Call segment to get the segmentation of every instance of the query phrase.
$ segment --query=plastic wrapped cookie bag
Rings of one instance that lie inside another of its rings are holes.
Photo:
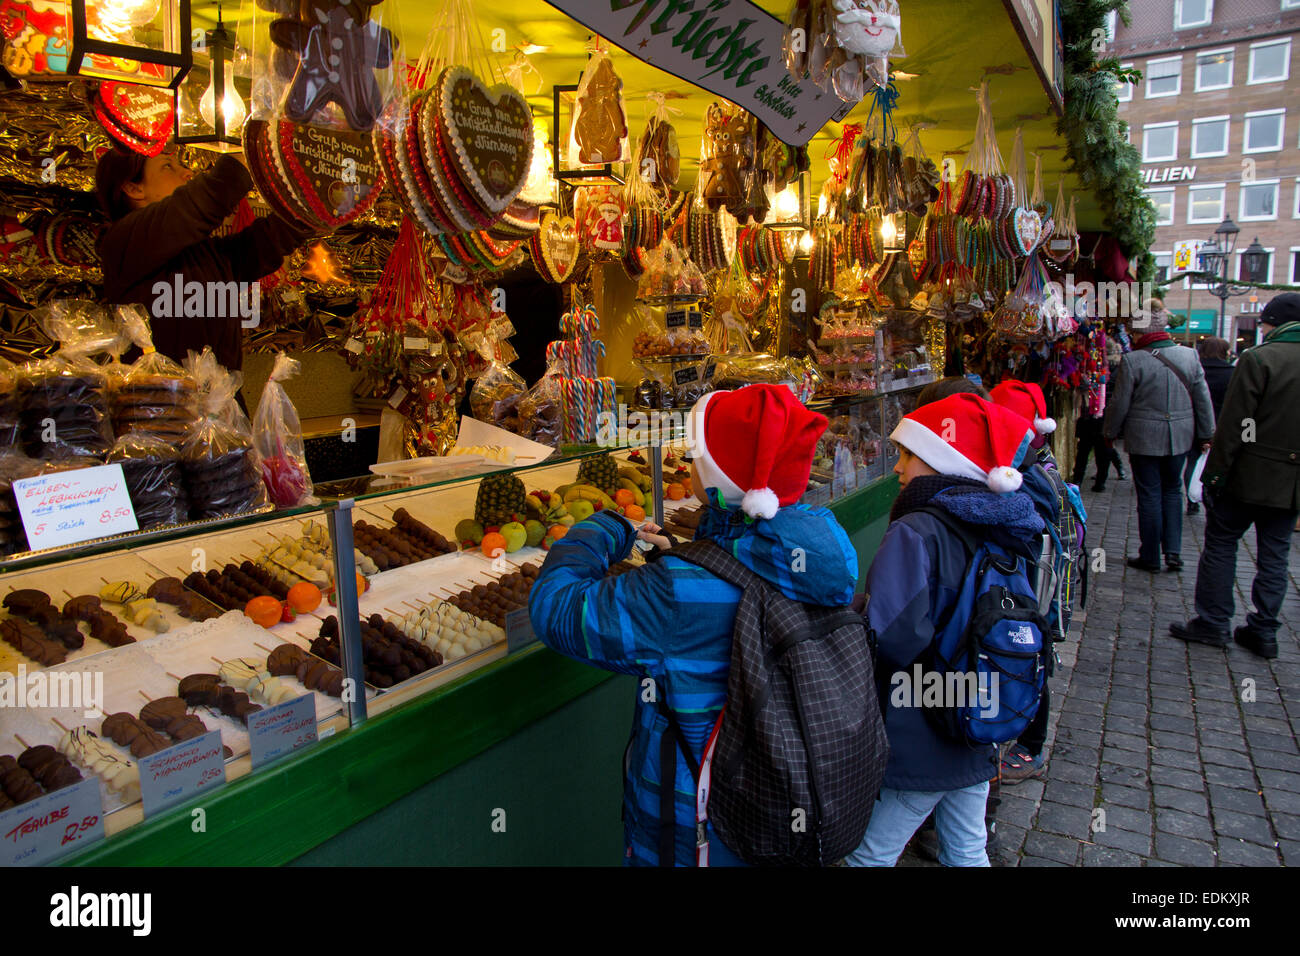
[[[518,405],[519,399],[527,389],[524,379],[507,365],[494,361],[476,381],[470,392],[469,398],[471,411],[474,418],[504,427],[502,423]]]
[[[576,91],[576,104],[570,129],[569,151],[570,165],[598,165],[614,162],[626,162],[629,158],[628,131],[622,81],[617,74],[607,48],[597,40]]]
[[[120,463],[140,530],[182,523],[188,519],[189,503],[185,489],[180,450],[176,443],[157,433],[133,430],[120,435],[108,456],[107,463]]]
[[[178,445],[196,419],[194,378],[179,363],[155,350],[146,314],[139,305],[118,306],[116,311],[126,341],[140,348],[142,354],[135,362],[123,367],[119,375],[109,377],[111,414],[115,433],[120,436],[130,432],[144,433]]]
[[[281,508],[296,507],[318,502],[312,495],[312,483],[307,465],[300,421],[297,411],[281,383],[299,372],[301,363],[281,351],[276,357],[272,371],[258,404],[253,423],[254,446],[260,459],[261,476],[273,504]]]
[[[186,367],[195,378],[199,416],[181,444],[182,467],[193,520],[201,520],[241,513],[264,507],[270,502],[262,478],[259,457],[253,446],[251,425],[235,399],[242,379],[218,364],[209,347],[187,356]]]

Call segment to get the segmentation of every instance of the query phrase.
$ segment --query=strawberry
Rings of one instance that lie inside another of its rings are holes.
[[[287,602],[282,602],[282,608],[281,623],[289,623],[295,621],[297,614],[289,606]]]

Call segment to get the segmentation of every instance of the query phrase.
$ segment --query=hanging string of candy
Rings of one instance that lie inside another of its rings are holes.
[[[560,331],[566,338],[548,343],[546,353],[548,362],[559,379],[563,406],[563,424],[564,440],[570,442],[587,442],[594,440],[599,415],[603,412],[617,412],[615,383],[613,377],[599,377],[599,361],[605,354],[605,344],[594,336],[601,323],[593,306],[589,304],[564,314],[560,321]]]

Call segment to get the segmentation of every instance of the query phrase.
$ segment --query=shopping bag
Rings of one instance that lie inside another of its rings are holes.
[[[1203,492],[1202,475],[1210,451],[1206,450],[1201,453],[1197,461],[1190,479],[1187,492],[1188,500],[1193,503],[1201,503]]]

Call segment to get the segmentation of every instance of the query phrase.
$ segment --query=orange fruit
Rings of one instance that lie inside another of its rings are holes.
[[[358,571],[355,573],[356,581],[357,595],[365,593],[368,589],[368,580],[362,572]]]
[[[483,554],[488,557],[496,557],[505,552],[507,543],[505,536],[498,532],[491,532],[484,535],[480,546]]]
[[[624,506],[632,505],[635,501],[635,497],[633,493],[630,489],[620,488],[616,490],[614,497],[616,504]]]
[[[629,504],[625,506],[624,513],[627,518],[633,521],[640,521],[645,519],[646,515],[644,508],[634,504]]]
[[[684,486],[679,483],[671,483],[666,486],[666,496],[671,500],[682,500],[687,495]]]
[[[268,628],[280,623],[283,611],[281,603],[274,597],[264,595],[255,597],[248,602],[244,610],[245,614],[256,623],[263,627]]]
[[[322,598],[320,590],[314,583],[302,581],[289,588],[286,599],[290,608],[297,613],[308,613],[314,610],[320,605]]]
[[[569,528],[566,526],[561,524],[557,524],[550,527],[547,532],[548,536],[557,541],[565,537]]]

